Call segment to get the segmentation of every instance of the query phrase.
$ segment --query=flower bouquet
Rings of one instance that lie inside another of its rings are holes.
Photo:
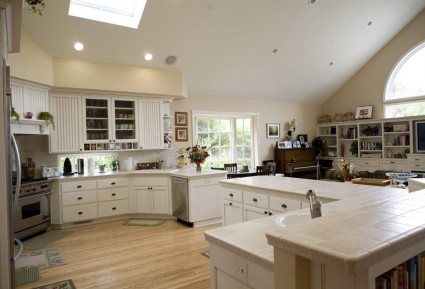
[[[196,171],[199,172],[201,171],[201,165],[209,155],[208,150],[210,149],[205,146],[201,146],[197,144],[197,145],[191,147],[187,147],[184,152],[188,155],[188,157],[190,160],[190,162],[196,164]],[[180,150],[183,151],[183,150],[184,149]]]
[[[344,182],[346,182],[350,181],[350,174],[353,173],[353,170],[355,166],[354,163],[350,162],[349,160],[339,159],[338,160],[338,167],[341,172]]]

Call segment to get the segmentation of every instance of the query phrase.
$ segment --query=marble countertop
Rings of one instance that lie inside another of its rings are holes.
[[[107,177],[122,176],[153,176],[157,175],[168,176],[176,176],[184,178],[197,178],[208,177],[221,176],[226,175],[226,171],[203,169],[200,173],[196,172],[194,168],[186,168],[182,169],[152,169],[129,171],[120,171],[114,172],[110,171],[103,173],[96,172],[94,173],[76,174],[69,176],[52,177],[51,180],[58,180],[62,181],[89,178]]]
[[[225,187],[244,189],[261,189],[276,193],[304,195],[308,189],[314,188],[319,200],[324,197],[335,201],[323,205],[323,216],[306,222],[283,227],[276,224],[276,219],[284,215],[278,215],[239,224],[219,228],[207,231],[205,236],[207,240],[218,244],[248,259],[268,267],[273,266],[273,246],[309,259],[335,267],[344,268],[346,272],[354,273],[362,270],[397,251],[401,248],[405,248],[425,238],[425,195],[423,190],[409,194],[405,189],[361,185],[333,182],[281,177],[256,176],[252,178],[224,180],[219,182]],[[309,213],[309,209],[304,209],[303,212]]]

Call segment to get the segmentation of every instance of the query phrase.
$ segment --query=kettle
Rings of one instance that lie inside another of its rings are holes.
[[[64,177],[65,176],[73,175],[72,170],[72,168],[71,163],[69,158],[67,157],[64,162],[63,173]]]

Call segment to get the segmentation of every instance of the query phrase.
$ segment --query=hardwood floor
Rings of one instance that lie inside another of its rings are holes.
[[[198,228],[192,228],[172,220],[167,221],[161,225],[152,227],[123,225],[124,220],[69,229],[74,232],[62,240],[54,242],[46,248],[61,248],[67,264],[60,266],[40,270],[41,280],[20,286],[16,289],[27,289],[67,279],[72,279],[78,289],[92,288],[113,289],[135,288],[164,289],[180,288],[203,289],[210,288],[209,259],[200,254],[208,250],[208,243],[204,238],[203,231],[220,226],[215,225]]]

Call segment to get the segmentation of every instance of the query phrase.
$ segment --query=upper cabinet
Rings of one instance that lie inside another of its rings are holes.
[[[162,100],[152,100],[144,99],[139,101],[138,105],[139,107],[139,125],[140,145],[140,149],[164,149],[163,119]]]
[[[83,150],[88,151],[134,149],[138,149],[137,120],[137,103],[136,99],[115,97],[92,96],[83,98]]]
[[[14,107],[15,111],[19,113],[21,118],[24,119],[26,118],[28,112],[32,112],[32,119],[35,120],[40,112],[49,111],[49,91],[48,87],[20,80],[13,79],[11,82],[12,106]]]

